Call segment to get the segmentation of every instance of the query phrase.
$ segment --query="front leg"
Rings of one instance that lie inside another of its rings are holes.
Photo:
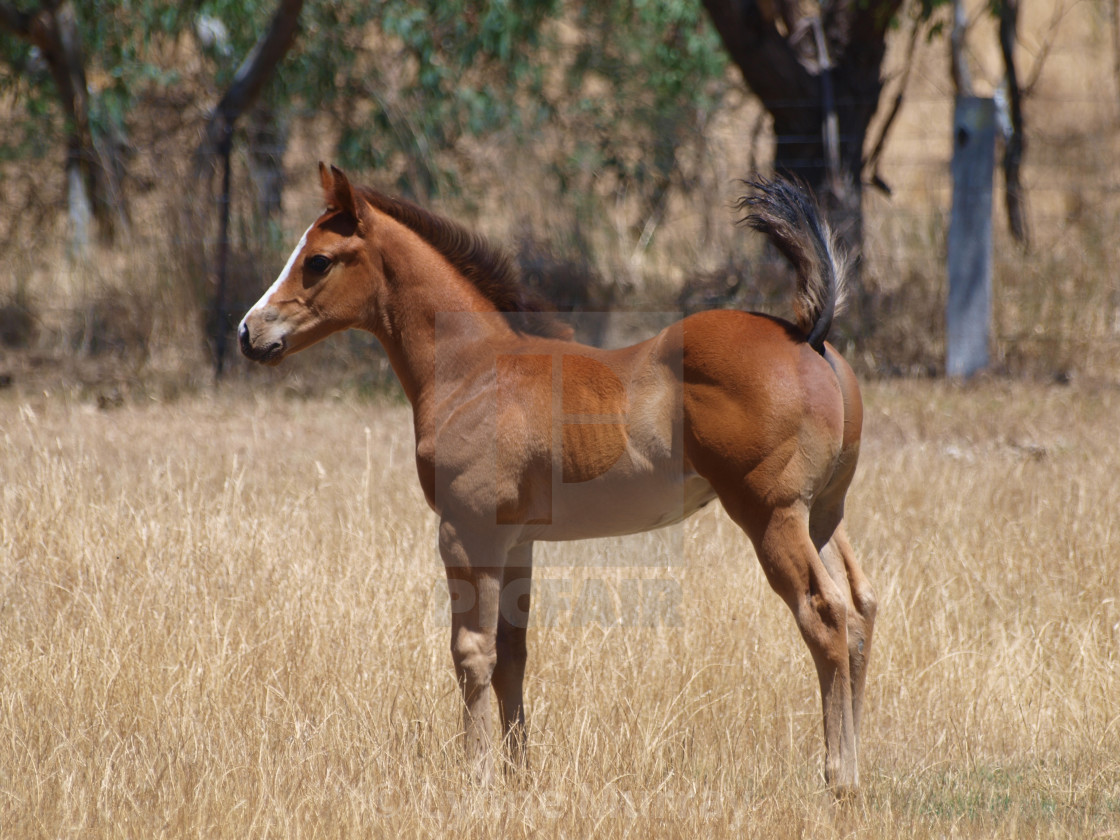
[[[440,552],[445,565],[451,601],[451,652],[464,704],[463,723],[464,747],[476,777],[486,785],[492,780],[493,762],[490,688],[497,659],[497,636],[502,567],[493,565],[488,552],[479,545],[468,546],[454,527],[445,520],[440,526]],[[478,565],[479,560],[490,565]]]
[[[497,635],[497,658],[493,676],[493,684],[497,697],[502,730],[512,769],[522,769],[527,763],[526,729],[523,698],[523,685],[527,656],[526,636],[529,618],[532,568],[532,543],[513,548],[509,553],[503,575]]]

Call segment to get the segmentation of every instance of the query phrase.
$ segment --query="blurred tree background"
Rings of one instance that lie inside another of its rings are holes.
[[[271,279],[315,205],[314,161],[325,157],[378,186],[426,202],[507,242],[518,254],[528,280],[566,308],[603,309],[624,301],[661,309],[722,305],[770,307],[781,315],[787,292],[783,269],[729,224],[735,178],[775,168],[802,176],[820,195],[851,249],[865,254],[858,309],[840,339],[863,344],[869,372],[936,370],[940,348],[928,322],[943,298],[938,286],[941,254],[895,278],[891,250],[909,235],[940,248],[944,214],[927,214],[905,231],[881,220],[865,184],[889,190],[881,168],[885,148],[916,149],[914,139],[893,137],[914,68],[949,92],[948,54],[980,63],[979,82],[1011,102],[1016,167],[1024,162],[1023,96],[1040,95],[1042,71],[1060,30],[1084,32],[1066,20],[1072,6],[1053,0],[1043,21],[1018,22],[1018,2],[977,5],[953,28],[961,4],[937,0],[801,3],[784,0],[617,0],[593,5],[544,0],[325,2],[0,0],[0,182],[4,206],[0,243],[11,273],[0,293],[0,333],[9,349],[32,347],[44,355],[134,354],[133,375],[206,333],[228,329]],[[902,339],[882,322],[904,313],[922,334]],[[1095,0],[1089,24],[1115,19],[1115,3]],[[919,127],[948,141],[949,121],[929,125]],[[921,184],[908,202],[942,197]],[[1021,222],[1028,192],[1015,171]],[[1019,312],[1004,333],[1030,331]],[[1095,45],[1104,67],[1113,66],[1107,42]],[[1058,304],[1023,299],[1015,310],[1028,309]],[[1011,274],[1024,252],[1009,249]]]
[[[230,90],[272,18],[284,18],[299,36],[271,58],[284,69],[254,96],[236,142],[251,159],[250,174],[260,191],[256,212],[269,219],[279,209],[284,161],[293,120],[314,119],[329,137],[324,146],[344,168],[393,172],[392,181],[401,192],[422,200],[460,187],[454,150],[465,138],[522,137],[527,142],[547,125],[572,121],[583,133],[555,166],[555,175],[568,186],[580,169],[604,167],[640,191],[652,207],[669,187],[676,149],[696,128],[696,114],[718,105],[725,59],[699,8],[691,2],[615,3],[569,8],[553,0],[499,0],[495,2],[350,2],[328,3],[259,2],[115,3],[47,0],[23,9],[0,1],[0,44],[7,67],[1,84],[24,131],[20,142],[4,148],[8,159],[43,158],[67,137],[67,167],[76,159],[97,217],[126,216],[129,151],[144,134],[161,130],[166,115],[152,104],[174,102],[181,113],[214,122],[223,92]],[[206,136],[196,153],[213,154],[213,136]],[[618,150],[639,143],[642,153],[629,157]],[[606,85],[598,92],[587,90],[593,78]]]

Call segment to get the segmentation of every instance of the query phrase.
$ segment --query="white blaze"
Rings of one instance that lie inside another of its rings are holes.
[[[314,225],[311,225],[304,233],[299,242],[291,254],[286,264],[274,282],[253,307],[247,312],[239,326],[239,331],[245,324],[246,319],[254,312],[267,306],[269,299],[287,279],[299,255],[306,245],[308,235]]]

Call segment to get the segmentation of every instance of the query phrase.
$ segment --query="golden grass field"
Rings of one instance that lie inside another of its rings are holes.
[[[1115,434],[1120,392],[1115,386],[1046,386],[989,380],[968,385],[900,380],[868,384],[864,455],[849,504],[849,529],[882,600],[865,713],[860,793],[838,807],[824,788],[818,690],[807,653],[783,604],[769,591],[746,540],[718,509],[708,508],[674,533],[544,548],[537,578],[554,597],[544,623],[529,633],[530,772],[483,790],[468,781],[456,739],[460,710],[441,608],[435,525],[414,479],[408,407],[386,399],[288,397],[263,385],[229,382],[215,393],[100,410],[81,400],[12,389],[0,397],[0,834],[14,838],[497,837],[1120,837],[1120,463]],[[650,577],[679,594],[656,627],[625,618],[629,582]],[[594,590],[613,599],[577,616],[581,593]]]

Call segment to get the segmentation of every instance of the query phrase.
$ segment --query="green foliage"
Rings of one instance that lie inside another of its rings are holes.
[[[647,204],[656,202],[675,171],[679,148],[697,137],[705,119],[726,94],[726,55],[699,4],[685,0],[624,0],[620,2],[583,5],[575,19],[583,35],[567,71],[564,95],[579,90],[573,117],[578,128],[572,134],[580,139],[572,155],[573,172],[590,167],[611,172],[623,187],[645,195]]]
[[[125,135],[128,113],[136,95],[151,86],[166,86],[177,78],[176,73],[160,66],[152,57],[150,48],[153,38],[175,33],[183,14],[181,4],[161,3],[104,3],[97,0],[73,0],[72,4],[78,20],[86,64],[85,70],[91,93],[90,111],[91,129],[96,137]],[[0,50],[12,73],[0,75],[0,91],[14,93],[17,121],[21,111],[29,131],[51,138],[62,137],[63,113],[58,106],[54,81],[37,47],[11,33],[0,33]],[[24,11],[33,12],[42,4],[23,3]]]
[[[0,93],[12,97],[12,101],[20,107],[28,117],[39,120],[49,118],[55,97],[50,75],[36,48],[29,42],[0,28],[0,55],[4,63],[0,67]]]
[[[953,13],[952,0],[916,0],[912,5],[911,14],[915,19],[926,26],[926,43],[931,43],[945,35],[946,31],[951,27]]]
[[[347,166],[385,168],[392,157],[402,158],[400,187],[408,192],[426,194],[454,185],[454,173],[441,165],[438,152],[452,148],[464,136],[481,136],[497,130],[523,130],[535,124],[538,109],[530,105],[541,78],[539,57],[543,24],[559,12],[556,0],[498,0],[453,2],[385,0],[379,4],[314,4],[305,11],[305,36],[300,39],[281,77],[282,96],[287,102],[331,114],[339,128],[339,161]]]
[[[400,189],[422,195],[456,187],[454,158],[446,154],[466,137],[483,138],[491,134],[530,139],[554,124],[573,139],[556,174],[566,183],[585,182],[592,173],[610,172],[637,192],[661,192],[674,171],[677,149],[696,133],[698,125],[723,94],[726,59],[700,5],[692,0],[614,0],[600,4],[563,4],[558,0],[344,0],[306,3],[296,43],[264,97],[274,114],[327,117],[326,132],[337,141],[337,160],[345,166],[395,171]],[[91,90],[91,118],[95,135],[128,138],[139,98],[184,90],[203,107],[216,101],[274,13],[276,0],[197,0],[191,3],[145,0],[107,4],[98,0],[73,0],[83,39]],[[49,72],[33,73],[31,46],[5,33],[0,40],[11,73],[0,78],[0,91],[15,91],[26,121],[62,129]],[[167,61],[193,52],[201,58],[201,73]],[[569,24],[561,39],[561,18]]]

